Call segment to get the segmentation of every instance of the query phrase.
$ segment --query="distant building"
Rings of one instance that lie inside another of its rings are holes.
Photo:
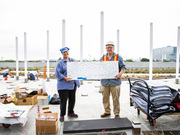
[[[153,59],[157,61],[164,61],[162,60],[175,61],[176,59],[176,57],[177,47],[169,46],[161,48],[153,49]]]

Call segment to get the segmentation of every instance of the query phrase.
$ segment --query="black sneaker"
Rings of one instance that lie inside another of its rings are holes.
[[[59,122],[64,122],[64,116],[61,116],[59,120],[61,121]]]
[[[68,114],[69,117],[72,117],[77,118],[79,116],[77,114],[73,113],[72,114]]]

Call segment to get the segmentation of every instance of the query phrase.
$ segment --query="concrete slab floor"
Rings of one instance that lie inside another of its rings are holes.
[[[100,82],[98,81],[83,81],[83,85],[81,85],[81,87],[77,89],[76,98],[75,111],[79,116],[78,118],[74,119],[67,116],[65,116],[65,121],[81,120],[100,119],[101,119],[100,115],[105,112],[104,111],[102,101],[102,96],[100,92]],[[144,113],[140,112],[140,115],[137,114],[137,110],[130,106],[129,99],[129,82],[127,81],[123,81],[121,87],[120,105],[121,105],[120,117],[127,117],[130,121],[137,120],[141,122],[141,131],[153,131],[156,129],[152,126],[150,126],[149,122],[146,117],[147,117]],[[19,124],[13,125],[12,125],[8,128],[4,128],[1,123],[0,125],[0,134],[7,135],[26,135],[25,130],[26,131],[28,135],[32,135],[36,134],[35,118],[37,117],[37,103],[28,114],[27,118],[28,118],[26,125],[24,127],[24,131],[23,129]],[[33,81],[28,81],[28,83],[24,83],[24,77],[22,76],[19,77],[19,81],[14,78],[10,78],[9,77],[7,81],[4,80],[2,76],[0,76],[0,95],[3,94],[10,94],[13,92],[13,88],[16,86],[24,87],[28,87],[32,89],[42,88],[42,79],[40,78],[39,80]],[[174,130],[180,130],[180,115],[165,115],[163,116],[162,116],[156,120],[157,128],[157,129],[161,131]],[[175,84],[175,79],[170,79],[152,80],[161,84],[165,84],[169,86],[178,90],[180,88],[180,84]],[[56,86],[56,79],[50,79],[50,81],[46,83],[46,88],[52,92],[52,94],[57,93]],[[40,108],[47,106],[49,106],[50,110],[55,113],[56,111],[59,115],[60,110],[58,105],[42,105],[41,103]],[[58,125],[58,130],[57,135],[63,135],[63,123],[59,122]],[[113,110],[111,110],[111,114],[112,115],[107,118],[114,118]],[[127,134],[132,134],[132,132],[127,130],[126,129]],[[112,103],[112,98],[111,101],[111,108],[113,108]],[[86,133],[87,134],[93,134],[91,133]],[[85,133],[81,133],[81,134],[85,134]]]

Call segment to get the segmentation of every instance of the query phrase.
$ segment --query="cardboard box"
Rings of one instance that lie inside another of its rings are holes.
[[[8,98],[0,99],[0,101],[1,103],[6,104],[10,103],[14,100],[13,99],[12,97],[6,97]]]
[[[47,96],[49,95],[45,92],[39,94],[37,95],[43,96]]]
[[[21,88],[18,86],[17,85],[14,89],[15,92],[17,90]]]
[[[42,89],[39,89],[37,94],[41,94],[42,93]]]
[[[14,88],[15,92],[16,98],[23,98],[23,99],[27,97],[32,91],[33,90],[29,90],[26,88],[21,88],[18,86],[17,86]]]
[[[13,100],[14,99],[10,96],[11,97],[6,98],[4,102],[4,104],[7,104],[12,102]]]
[[[37,95],[28,95],[27,97],[23,99],[24,98],[20,99],[20,97],[17,101],[17,105],[36,105],[34,104],[38,103]]]
[[[43,100],[48,99],[48,96],[38,95],[37,96],[38,101],[39,100]]]
[[[37,95],[38,103],[40,106],[47,105],[48,105],[49,100],[48,102],[48,96],[44,96],[42,93],[39,95]]]
[[[38,118],[36,120],[36,134],[41,134],[39,133],[44,134],[55,134],[57,133],[58,125],[58,113],[44,113],[40,114]],[[42,118],[41,120],[41,116],[44,115],[45,117],[49,116],[53,116],[55,119],[55,120],[48,119],[44,119]]]
[[[43,113],[52,113],[50,109],[48,108],[50,107],[45,107],[43,108],[42,109]]]
[[[5,99],[0,99],[0,102],[3,103],[4,103]]]
[[[27,93],[25,89],[18,89],[15,91],[16,97],[17,98],[25,98],[30,94],[28,93]]]
[[[40,90],[31,90],[33,91],[29,94],[34,95],[40,95],[42,93],[42,89],[38,89]]]

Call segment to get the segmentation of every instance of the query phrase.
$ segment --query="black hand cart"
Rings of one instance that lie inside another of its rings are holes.
[[[156,121],[156,119],[155,119],[151,116],[149,110],[150,110],[150,106],[153,104],[150,102],[150,90],[151,90],[149,86],[146,82],[146,81],[142,79],[136,78],[130,77],[132,78],[128,78],[129,83],[130,87],[130,94],[133,87],[134,88],[133,84],[131,83],[131,79],[134,79],[136,81],[140,81],[144,84],[146,89],[147,89],[147,111],[144,110],[138,106],[136,109],[137,109],[137,114],[140,115],[140,111],[141,111],[145,114],[147,115],[147,119],[148,119],[150,125],[153,126],[154,126],[154,124]],[[180,115],[180,111],[178,112],[168,113],[164,115]],[[130,97],[130,106],[134,106],[134,104],[131,98],[131,95]]]

